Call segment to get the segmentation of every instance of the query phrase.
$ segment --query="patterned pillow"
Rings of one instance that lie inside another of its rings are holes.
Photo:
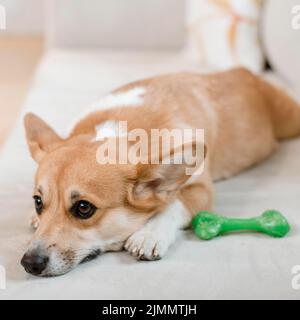
[[[264,61],[259,35],[259,19],[262,6],[262,0],[189,0],[188,11],[188,30],[189,34],[188,51],[190,55],[204,66],[214,70],[222,70],[241,65],[246,67],[255,72],[259,72],[263,69]]]

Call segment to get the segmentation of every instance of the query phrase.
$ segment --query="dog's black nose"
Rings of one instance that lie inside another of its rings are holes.
[[[24,267],[25,271],[34,275],[40,275],[42,272],[46,267],[49,259],[48,257],[35,254],[25,254],[22,259],[21,262],[22,266]]]

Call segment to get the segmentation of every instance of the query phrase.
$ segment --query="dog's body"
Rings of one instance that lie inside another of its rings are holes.
[[[133,83],[116,90],[99,102],[100,111],[91,112],[77,123],[68,139],[62,140],[41,120],[30,114],[25,119],[28,142],[32,156],[39,163],[35,194],[42,203],[42,211],[34,221],[37,228],[26,257],[44,256],[43,266],[34,271],[29,265],[32,261],[23,262],[32,274],[55,275],[64,273],[95,252],[126,249],[133,255],[141,259],[152,260],[161,258],[175,239],[177,230],[189,225],[192,216],[200,210],[211,209],[213,197],[212,181],[227,178],[263,160],[275,150],[278,140],[300,135],[300,107],[284,93],[242,68],[226,72],[205,76],[186,73],[162,76]],[[151,129],[200,128],[205,130],[205,169],[202,175],[185,176],[185,165],[152,165],[130,164],[98,165],[95,154],[100,142],[96,139],[108,128],[112,128],[117,121],[127,121],[128,131],[142,127],[148,133]],[[87,219],[71,214],[73,206],[82,205],[85,210],[82,200],[92,204],[95,212]]]

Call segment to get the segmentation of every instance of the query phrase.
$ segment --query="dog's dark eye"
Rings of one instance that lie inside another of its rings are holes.
[[[35,206],[35,207],[37,214],[41,214],[41,213],[43,209],[43,203],[41,197],[36,195],[37,196],[32,197],[34,198]]]
[[[94,205],[87,201],[82,200],[77,202],[72,206],[71,211],[74,216],[81,219],[87,219],[91,217],[95,212],[97,209]]]

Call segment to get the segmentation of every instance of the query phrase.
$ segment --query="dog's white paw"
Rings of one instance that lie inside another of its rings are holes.
[[[148,260],[152,261],[161,259],[164,256],[173,240],[170,236],[154,231],[145,229],[141,229],[128,238],[126,242],[124,247],[129,253],[135,257],[140,260]]]
[[[125,243],[124,248],[132,255],[141,260],[157,260],[162,258],[166,253],[171,244],[175,242],[178,230],[188,224],[190,220],[190,216],[184,208],[182,204],[177,200],[163,212],[155,215],[139,230],[130,236]]]
[[[32,213],[34,214],[31,214],[30,221],[30,228],[34,230],[36,230],[39,226],[40,220],[36,213]]]

